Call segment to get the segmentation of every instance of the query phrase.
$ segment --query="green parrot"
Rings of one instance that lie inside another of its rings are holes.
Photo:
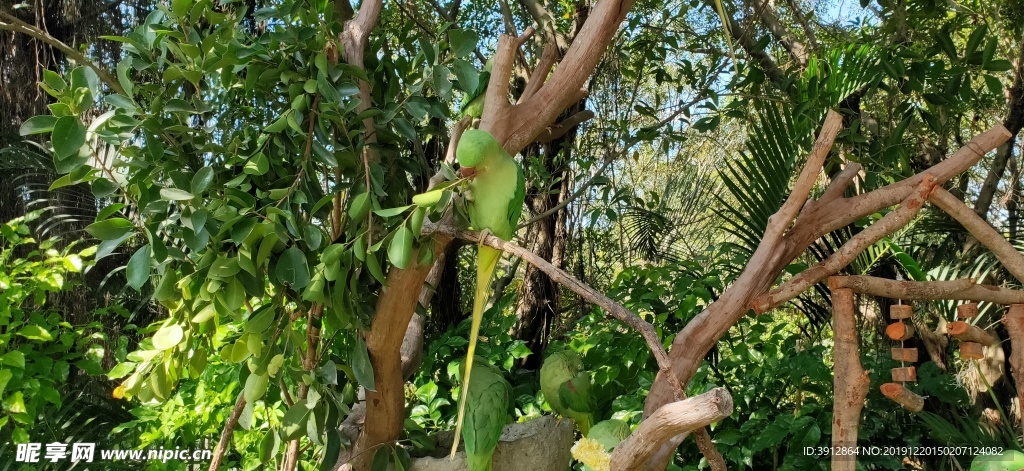
[[[583,371],[582,361],[578,354],[570,350],[563,350],[551,354],[544,362],[540,370],[540,385],[545,398],[553,410],[564,417],[572,418],[577,424],[582,434],[587,437],[591,425],[594,421],[594,413],[596,409],[595,399],[591,393],[591,384],[589,372]]]
[[[969,471],[1018,471],[1024,469],[1024,453],[1014,450],[1006,450],[1000,454],[990,455],[977,455],[972,462]]]
[[[525,185],[523,173],[520,167],[491,134],[481,130],[471,129],[464,132],[457,146],[456,155],[462,176],[470,178],[466,195],[468,215],[473,229],[490,233],[504,240],[509,240],[513,236],[520,216],[525,195]],[[480,244],[478,248],[476,285],[470,337],[467,356],[471,359],[474,355],[484,308],[488,298],[490,281],[502,251]],[[452,456],[457,448],[465,414],[468,389],[463,389],[459,406],[455,440],[452,450]],[[471,384],[472,362],[467,362],[464,375],[466,382]]]
[[[466,93],[461,104],[461,116],[471,116],[475,119],[480,119],[482,115],[488,85],[493,64],[493,58],[488,60],[478,78],[478,84],[474,90]]]
[[[613,419],[609,419],[600,422],[594,425],[586,436],[590,439],[598,442],[605,447],[606,451],[611,452],[614,448],[631,434],[631,430],[629,424],[621,420]]]
[[[467,387],[463,381],[463,389],[466,393],[465,398],[469,400],[466,404],[465,426],[460,433],[465,442],[465,446],[469,471],[492,471],[492,456],[509,417],[508,412],[510,405],[512,389],[500,370],[479,356],[475,356],[473,363],[478,367]]]

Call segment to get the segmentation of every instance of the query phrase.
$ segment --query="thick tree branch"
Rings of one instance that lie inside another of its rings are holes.
[[[733,399],[724,388],[717,388],[705,393],[680,401],[668,404],[660,408],[637,427],[630,436],[616,447],[611,458],[611,469],[625,471],[638,471],[643,469],[643,465],[657,450],[657,445],[676,435],[692,431],[723,419],[731,415],[733,411]]]
[[[927,176],[919,184],[917,192],[904,200],[898,208],[888,213],[878,221],[854,236],[825,260],[805,270],[787,282],[765,294],[755,298],[751,304],[756,313],[764,313],[779,306],[849,265],[861,252],[881,239],[906,225],[917,215],[935,184],[934,180]]]
[[[944,189],[936,188],[929,198],[930,201],[959,222],[980,242],[993,253],[1007,271],[1011,273],[1018,281],[1024,283],[1024,255],[1017,251],[1010,242],[999,233],[986,221],[957,198]]]
[[[95,71],[97,75],[113,92],[124,95],[125,91],[115,77],[77,50],[32,25],[28,24],[9,13],[4,11],[0,11],[0,17],[5,21],[0,21],[0,30],[6,30],[27,35],[59,50],[68,57],[82,65],[87,66]]]
[[[778,16],[767,0],[748,0],[749,5],[759,20],[789,53],[792,58],[796,61],[801,69],[807,66],[809,53],[806,46],[792,35],[785,25],[783,25]]]
[[[856,447],[861,412],[870,386],[870,380],[860,361],[853,291],[849,289],[840,289],[832,291],[834,346],[834,390],[835,398],[833,406],[832,447]],[[834,454],[832,458],[832,471],[855,471],[857,462],[849,456]]]
[[[995,157],[990,167],[976,201],[974,210],[982,218],[986,217],[989,210],[999,183],[1002,177],[1015,146],[1017,136],[1024,125],[1024,35],[1022,35],[1021,41],[1013,72],[1013,80],[1011,85],[1007,90],[1007,111],[1003,124],[1011,132],[1012,137],[998,149]]]
[[[1019,404],[1024,404],[1024,304],[1012,304],[1003,318],[1002,322],[1006,328],[1011,344],[1011,351],[1009,359],[1010,367],[1015,383]],[[1018,406],[1016,421],[1020,427],[1024,430],[1024,407]]]
[[[222,433],[213,453],[209,466],[209,471],[217,471],[221,464],[230,444],[233,433],[246,404],[245,398],[243,393],[239,392],[237,400],[227,421],[224,426]]]
[[[363,0],[359,10],[355,17],[345,23],[344,28],[340,36],[344,52],[344,58],[348,64],[363,69],[365,52],[370,34],[377,22],[381,12],[383,0]],[[356,108],[357,113],[361,113],[369,108],[372,104],[372,97],[369,83],[361,79],[358,84],[359,90],[359,103]],[[376,142],[376,134],[374,120],[370,116],[363,120],[365,133],[364,138],[367,144]]]

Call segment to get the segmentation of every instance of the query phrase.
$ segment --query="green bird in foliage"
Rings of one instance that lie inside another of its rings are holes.
[[[545,398],[553,410],[564,417],[571,418],[576,422],[582,434],[587,437],[591,426],[594,422],[594,414],[596,410],[596,402],[591,392],[592,387],[589,372],[583,370],[582,360],[576,352],[569,350],[563,350],[551,354],[544,362],[540,370],[540,385]]]
[[[470,178],[465,196],[467,203],[467,211],[472,228],[485,234],[489,232],[505,241],[513,237],[520,216],[525,195],[525,185],[523,173],[517,162],[510,156],[490,133],[481,130],[471,129],[464,132],[456,148],[456,158],[460,165],[461,176]],[[478,248],[476,285],[471,328],[467,357],[474,358],[483,313],[490,289],[491,278],[503,251],[479,244]],[[456,436],[452,451],[454,455],[462,428],[467,404],[468,388],[463,390],[456,427]],[[467,362],[464,375],[465,380],[472,384],[471,374],[473,362]]]
[[[483,70],[479,75],[477,85],[474,90],[467,92],[462,101],[460,114],[463,116],[471,116],[475,119],[481,118],[486,97],[486,93],[491,73],[493,63],[493,59],[489,59],[485,65]]]
[[[465,406],[465,421],[461,433],[465,446],[469,471],[492,471],[492,457],[504,427],[508,422],[512,389],[501,371],[481,357],[475,356],[473,362],[477,368],[468,385],[463,381],[464,400],[468,400]]]
[[[605,447],[606,451],[611,451],[631,434],[631,430],[629,424],[621,420],[613,419],[608,419],[595,424],[590,430],[586,437],[590,439],[598,442]]]

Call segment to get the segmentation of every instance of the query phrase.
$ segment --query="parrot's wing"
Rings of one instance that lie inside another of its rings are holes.
[[[517,183],[515,192],[511,201],[508,207],[508,220],[513,231],[514,232],[520,218],[525,197],[525,181],[523,172],[521,167],[516,162],[517,176]]]
[[[511,395],[511,386],[496,368],[489,364],[485,366],[475,361],[479,369],[472,377],[467,399],[466,422],[463,433],[467,451],[475,453],[490,453],[496,447],[508,417],[509,402]]]
[[[591,384],[589,375],[585,372],[564,383],[559,388],[559,398],[563,405],[572,410],[579,412],[593,412],[596,408],[594,399],[591,393]]]

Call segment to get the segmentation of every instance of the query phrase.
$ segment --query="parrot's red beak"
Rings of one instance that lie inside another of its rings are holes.
[[[472,177],[476,174],[476,170],[475,167],[460,167],[460,175],[465,178]]]

